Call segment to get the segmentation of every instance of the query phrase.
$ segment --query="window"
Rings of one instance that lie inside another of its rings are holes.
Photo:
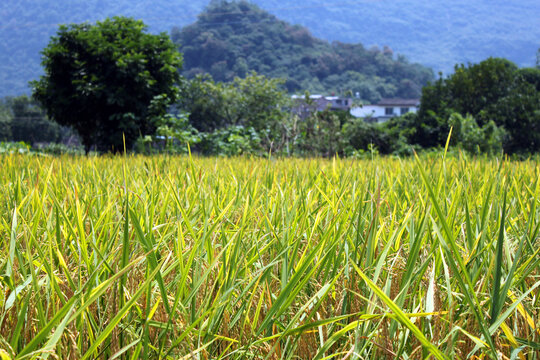
[[[403,115],[409,112],[409,108],[407,107],[401,107],[400,112],[401,115]]]
[[[394,111],[393,107],[386,107],[385,110],[385,115],[394,115]]]

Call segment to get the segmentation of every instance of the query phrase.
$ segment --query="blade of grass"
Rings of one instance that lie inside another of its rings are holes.
[[[420,329],[418,329],[405,313],[375,284],[367,277],[357,265],[353,263],[353,267],[359,275],[369,287],[377,296],[393,313],[396,317],[396,320],[409,329],[420,342],[432,355],[438,359],[447,359],[449,358],[445,355],[424,336]]]
[[[415,155],[416,164],[424,184],[428,191],[429,197],[444,231],[445,237],[442,236],[434,219],[432,219],[432,223],[442,243],[444,248],[450,255],[447,260],[451,267],[457,280],[462,292],[465,296],[465,298],[471,307],[482,332],[488,343],[492,352],[492,356],[497,356],[496,348],[489,333],[485,319],[482,315],[481,308],[466,268],[460,251],[455,241],[454,237],[438,204],[437,198],[417,155]]]
[[[123,307],[119,309],[115,317],[111,319],[106,328],[99,335],[81,358],[81,360],[84,360],[90,357],[97,349],[101,344],[106,339],[121,320],[126,314],[135,304],[138,299],[143,295],[147,288],[156,278],[161,268],[168,260],[168,258],[165,258],[162,263],[157,266],[153,269],[152,273],[148,274],[146,279],[136,292],[132,295],[129,301]]]
[[[506,193],[505,191],[503,201],[501,218],[500,219],[500,226],[498,239],[497,243],[495,264],[493,278],[492,304],[490,316],[490,326],[494,323],[504,303],[504,299],[506,298],[506,294],[502,294],[500,293],[500,289],[502,274],[503,262],[502,264],[503,250],[504,234],[504,230],[506,207]],[[501,295],[502,295],[503,299],[501,299]]]

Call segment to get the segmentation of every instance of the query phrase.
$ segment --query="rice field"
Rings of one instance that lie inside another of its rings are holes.
[[[455,359],[540,359],[540,202],[539,165],[533,161],[517,162],[461,156],[447,157],[443,154],[408,159],[376,158],[371,160],[154,157],[49,157],[10,155],[0,157],[0,358],[117,359]]]

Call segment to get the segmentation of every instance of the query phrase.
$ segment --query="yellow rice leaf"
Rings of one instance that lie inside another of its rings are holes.
[[[526,311],[522,304],[521,303],[517,305],[517,309],[518,311],[522,316],[533,331],[535,330],[535,329],[540,333],[540,329],[537,329],[536,328],[534,320]],[[514,303],[516,299],[516,298],[512,291],[509,290],[509,296]]]
[[[0,360],[10,360],[12,359],[6,351],[2,349],[0,349]]]
[[[148,316],[148,320],[151,320],[153,317],[161,301],[161,298],[157,298],[157,300],[153,307],[152,308]]]
[[[511,329],[503,322],[501,325],[501,328],[503,332],[513,347],[515,348],[519,347],[519,346],[515,338],[512,333]],[[519,356],[521,360],[526,360],[526,359],[523,354],[522,355],[520,351]]]

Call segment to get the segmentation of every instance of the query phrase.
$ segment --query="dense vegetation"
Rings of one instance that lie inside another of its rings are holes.
[[[197,22],[182,29],[174,28],[171,37],[184,55],[184,73],[189,79],[197,74],[208,73],[217,81],[230,81],[236,77],[244,77],[250,70],[269,77],[287,79],[285,86],[289,92],[305,91],[343,94],[348,92],[370,102],[375,102],[385,97],[416,98],[420,96],[421,87],[433,78],[432,71],[418,64],[410,64],[402,54],[395,59],[390,48],[366,50],[362,44],[329,43],[313,37],[306,28],[296,25],[290,25],[254,5],[244,1],[238,2],[215,2],[199,15]]]
[[[215,82],[209,77],[198,77],[185,83],[177,109],[184,111],[183,116],[170,118],[175,120],[170,127],[176,129],[167,135],[176,140],[173,148],[178,152],[186,152],[185,144],[189,143],[194,151],[214,155],[224,154],[229,155],[246,153],[265,154],[272,150],[273,154],[303,156],[331,156],[335,155],[361,157],[376,152],[385,154],[412,155],[414,150],[444,147],[452,128],[450,144],[471,154],[516,154],[520,156],[540,152],[540,68],[519,68],[508,60],[491,58],[476,64],[456,66],[456,74],[438,80],[423,89],[420,111],[416,114],[410,113],[381,124],[373,124],[344,112],[329,110],[314,112],[306,118],[299,118],[292,110],[298,103],[288,101],[284,92],[279,90],[279,81],[252,74],[229,83]]]
[[[284,20],[308,27],[318,38],[353,43],[360,42],[368,47],[389,45],[395,52],[405,54],[415,61],[447,74],[451,73],[456,63],[478,62],[490,56],[507,58],[521,66],[530,66],[534,64],[534,57],[540,35],[540,30],[536,20],[540,11],[540,3],[535,0],[512,1],[498,0],[457,0],[445,2],[411,0],[330,2],[319,0],[263,0],[255,2]]]
[[[297,104],[291,101],[282,88],[283,81],[252,73],[243,78],[235,78],[231,83],[216,82],[207,76],[199,76],[181,84],[179,99],[170,113],[154,119],[155,132],[141,133],[135,145],[126,149],[148,154],[162,152],[187,153],[189,144],[193,152],[208,155],[272,154],[287,156],[330,156],[368,157],[375,153],[401,155],[412,155],[413,151],[444,147],[451,129],[450,145],[472,154],[498,155],[503,152],[524,157],[540,151],[537,127],[540,123],[540,68],[519,68],[505,59],[488,59],[478,64],[457,67],[454,75],[440,79],[423,89],[421,108],[417,115],[410,113],[381,124],[373,124],[344,112],[329,110],[314,112],[306,118],[300,118],[292,111]],[[43,143],[58,142],[76,145],[81,141],[69,127],[60,127],[48,119],[37,103],[24,96],[5,100],[0,106],[0,140],[23,141],[36,146],[43,152]],[[50,145],[45,148],[55,153],[59,151],[77,152],[62,146]]]
[[[409,155],[415,150],[443,147],[452,128],[450,144],[471,153],[528,155],[540,151],[540,68],[519,68],[509,60],[493,58],[474,64],[456,66],[455,73],[422,88],[421,108],[418,114],[408,114],[382,124],[370,124],[347,113],[328,110],[313,112],[306,118],[298,116],[284,88],[297,80],[289,78],[283,81],[248,71],[248,60],[263,69],[278,72],[287,67],[261,65],[255,56],[240,57],[238,44],[245,44],[245,54],[266,53],[271,62],[288,61],[279,47],[273,52],[256,50],[278,38],[296,50],[289,54],[314,60],[304,68],[320,74],[333,63],[337,67],[355,64],[364,71],[376,70],[380,76],[362,75],[351,70],[343,74],[362,76],[363,80],[353,81],[347,95],[373,85],[372,80],[386,84],[375,88],[374,93],[364,92],[359,96],[373,100],[384,95],[400,94],[405,97],[416,91],[411,79],[398,79],[416,66],[393,60],[390,54],[378,54],[372,59],[361,45],[351,46],[356,52],[340,57],[344,44],[331,45],[311,37],[303,28],[291,26],[246,2],[224,2],[211,4],[196,24],[175,33],[176,40],[192,37],[183,48],[191,79],[181,79],[178,74],[182,59],[166,35],[148,35],[142,22],[127,18],[108,19],[95,25],[81,24],[63,25],[43,53],[46,75],[34,83],[34,96],[56,123],[50,121],[36,102],[24,96],[7,99],[0,103],[0,140],[24,141],[33,144],[62,142],[76,130],[86,151],[94,149],[100,152],[127,150],[148,153],[162,152],[185,153],[190,145],[193,151],[206,155],[273,154],[291,156],[348,156],[361,157],[375,153]],[[217,64],[222,64],[214,75],[230,81],[215,81],[211,75]],[[194,68],[193,62],[200,62],[210,74],[200,67]],[[385,59],[387,68],[376,62],[379,58]],[[239,74],[234,73],[242,61],[244,66]],[[314,75],[310,79],[320,84],[321,80]],[[412,85],[399,88],[396,83]],[[389,74],[387,78],[381,77],[384,71]],[[172,108],[167,107],[178,97]],[[379,66],[367,66],[373,61]],[[298,39],[294,32],[303,33]]]
[[[68,140],[74,133],[67,128],[63,127],[48,118],[39,103],[25,95],[12,98],[5,98],[0,100],[0,141],[5,141],[24,142],[28,144],[47,143],[54,143]]]
[[[41,158],[16,155],[0,157],[0,183],[4,196],[0,209],[0,355],[9,357],[108,358],[122,355],[126,358],[218,358],[321,359],[326,357],[375,358],[481,358],[514,358],[538,359],[540,345],[539,288],[540,255],[540,186],[537,163],[470,160],[464,157],[441,160],[439,156],[430,158],[400,160],[385,158],[374,161],[276,159],[159,157]]]
[[[478,62],[490,56],[506,57],[520,66],[532,66],[540,34],[540,28],[537,23],[540,3],[536,0],[509,1],[499,0],[481,0],[477,1],[459,0],[446,2],[411,0],[344,2],[332,2],[317,0],[254,0],[260,7],[293,24],[300,24],[308,28],[317,37],[325,40],[364,44],[368,49],[375,45],[382,47],[386,44],[397,53],[406,54],[412,61],[450,73],[455,63]],[[183,27],[195,21],[198,15],[208,4],[209,0],[175,1],[156,0],[151,2],[146,1],[60,0],[10,0],[0,1],[0,96],[14,96],[29,92],[28,83],[42,74],[39,53],[47,44],[50,37],[56,32],[58,24],[93,22],[117,15],[131,16],[144,21],[152,32],[169,31],[175,26]]]
[[[433,84],[424,88],[421,101],[421,107],[417,117],[417,123],[411,124],[414,132],[408,141],[426,147],[441,144],[445,139],[451,126],[458,130],[457,140],[459,140],[460,130],[464,130],[461,122],[456,122],[457,118],[452,118],[452,113],[457,113],[464,117],[469,115],[471,125],[475,128],[479,138],[500,137],[496,142],[502,144],[505,153],[532,153],[540,151],[540,68],[519,68],[508,60],[491,58],[477,64],[456,66],[454,74],[444,79],[440,79]],[[469,139],[462,142],[474,143],[475,139]]]
[[[344,112],[328,110],[311,113],[307,118],[299,118],[293,111],[298,104],[291,101],[282,88],[283,81],[252,73],[243,78],[235,78],[231,83],[217,82],[205,75],[181,83],[178,101],[167,115],[150,118],[154,130],[144,133],[135,121],[119,123],[115,125],[138,130],[138,138],[135,144],[127,142],[127,150],[149,154],[162,152],[175,153],[187,153],[189,144],[192,151],[205,155],[273,154],[287,156],[330,156],[368,157],[375,153],[406,156],[420,150],[444,147],[451,129],[450,145],[472,154],[498,155],[503,152],[524,157],[540,151],[540,142],[537,129],[540,123],[540,67],[519,69],[505,59],[489,59],[478,64],[457,67],[454,75],[440,79],[424,88],[419,114],[410,113],[381,124],[370,123]],[[39,151],[76,153],[80,151],[82,139],[70,126],[60,126],[48,118],[38,103],[25,96],[14,98],[7,98],[0,102],[0,141],[24,141]],[[113,141],[119,145],[123,142],[123,135],[111,133],[102,142]],[[92,142],[90,148],[103,151]]]

